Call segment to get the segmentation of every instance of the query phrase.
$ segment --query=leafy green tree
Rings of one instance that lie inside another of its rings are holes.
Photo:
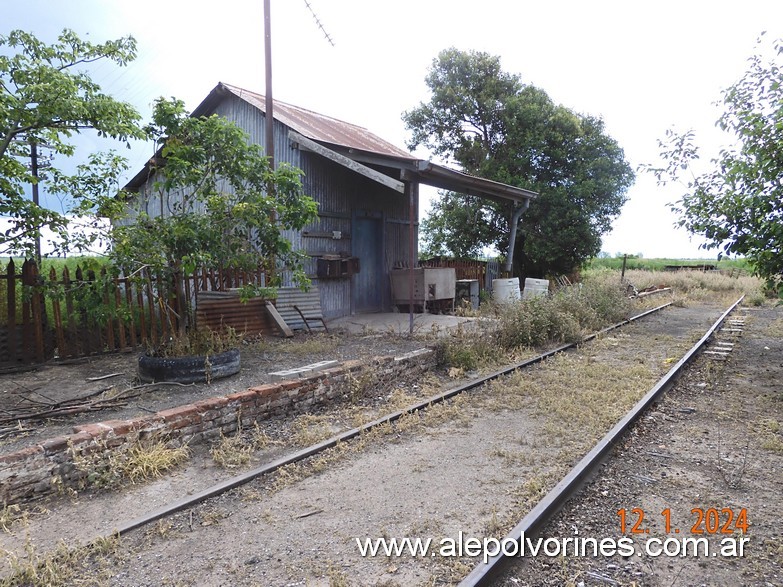
[[[112,256],[119,266],[135,271],[144,268],[175,278],[200,266],[255,270],[261,262],[275,260],[279,268],[292,271],[295,282],[305,287],[309,282],[302,269],[302,255],[281,232],[286,229],[300,229],[316,218],[317,204],[303,193],[299,170],[284,164],[272,170],[261,146],[250,142],[247,133],[226,118],[216,115],[196,118],[189,116],[180,100],[156,100],[151,124],[145,130],[162,149],[150,172],[152,181],[148,190],[135,194],[126,194],[127,204],[113,197],[96,200],[94,206],[114,219]]]
[[[773,42],[774,58],[768,60],[757,54],[749,62],[749,67],[741,79],[723,92],[724,112],[717,121],[717,126],[726,133],[730,146],[721,150],[702,173],[693,171],[700,153],[693,132],[677,133],[670,131],[661,143],[663,167],[649,167],[661,183],[680,182],[684,187],[684,194],[671,208],[682,216],[678,223],[691,232],[705,237],[708,241],[703,248],[720,250],[720,254],[736,254],[746,256],[759,276],[766,278],[772,287],[779,285],[783,276],[783,150],[783,71],[780,64],[783,42]]]
[[[465,52],[452,48],[440,52],[425,80],[432,94],[430,100],[403,114],[403,119],[412,134],[409,147],[425,146],[435,154],[457,163],[465,172],[538,192],[538,196],[523,217],[514,253],[516,274],[540,275],[570,272],[600,251],[600,236],[611,228],[611,222],[619,213],[634,175],[619,145],[607,134],[600,118],[578,114],[563,106],[555,104],[543,90],[521,82],[519,76],[502,71],[499,58],[482,52]],[[422,225],[426,249],[431,253],[469,256],[477,254],[485,247],[493,247],[506,254],[511,206],[461,194],[443,193]]]
[[[61,249],[89,246],[68,226],[68,216],[35,204],[25,197],[25,187],[36,181],[28,168],[31,143],[43,146],[59,160],[58,156],[72,157],[76,149],[69,139],[86,129],[92,129],[100,136],[124,141],[145,136],[138,123],[140,115],[130,104],[116,100],[103,92],[84,69],[90,63],[107,60],[123,66],[136,57],[136,44],[132,36],[95,45],[83,40],[67,28],[59,36],[57,41],[49,46],[28,32],[15,30],[0,38],[0,61],[0,216],[11,217],[11,227],[0,238],[0,253],[32,254],[43,227],[47,226],[57,234]],[[78,214],[84,208],[80,201],[82,194],[117,185],[119,174],[125,169],[124,160],[113,153],[92,155],[89,164],[79,167],[76,174],[70,175],[57,167],[47,170],[54,187],[49,191],[59,194],[68,203],[66,212]]]

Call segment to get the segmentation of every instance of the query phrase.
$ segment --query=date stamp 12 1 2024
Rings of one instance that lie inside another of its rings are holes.
[[[700,535],[723,535],[739,533],[746,534],[750,525],[746,508],[736,509],[725,507],[723,508],[694,508],[690,510],[691,517],[685,521],[684,527],[672,518],[672,512],[670,508],[665,508],[656,516],[650,515],[641,508],[619,509],[616,513],[619,518],[620,530],[621,534],[649,534],[651,530],[650,522],[656,520],[663,523],[663,529],[666,534],[680,534],[685,527],[691,534]]]

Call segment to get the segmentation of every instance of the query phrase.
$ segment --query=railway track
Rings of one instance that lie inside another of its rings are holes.
[[[425,410],[432,405],[444,402],[465,392],[482,386],[488,382],[497,379],[508,381],[504,376],[510,375],[517,371],[540,363],[546,359],[578,345],[573,344],[560,346],[538,356],[506,367],[488,375],[450,389],[444,392],[426,399],[408,407],[390,414],[361,426],[341,433],[327,440],[291,454],[283,458],[251,470],[199,492],[188,496],[115,527],[111,534],[113,536],[129,535],[131,542],[137,538],[130,538],[130,534],[135,530],[152,525],[141,533],[133,533],[140,540],[149,535],[171,526],[173,520],[174,528],[180,528],[190,536],[200,539],[211,532],[211,528],[204,528],[199,533],[199,528],[211,525],[206,523],[197,524],[195,534],[193,524],[195,510],[195,519],[200,520],[199,516],[203,514],[203,508],[225,508],[229,511],[241,512],[241,518],[247,519],[249,518],[269,516],[269,510],[259,512],[249,513],[248,501],[238,501],[246,499],[242,497],[237,498],[237,494],[228,492],[234,488],[238,488],[256,479],[261,478],[262,483],[266,483],[267,475],[287,465],[308,459],[332,448],[341,443],[349,441],[376,427],[380,427],[404,418],[407,414],[411,414],[421,410]],[[586,468],[581,475],[573,472],[566,476],[548,496],[541,502],[552,502],[551,509],[544,508],[540,503],[531,513],[538,512],[536,517],[538,521],[535,527],[540,528],[545,523],[548,516],[559,507],[558,503],[551,498],[553,494],[562,488],[566,479],[572,479],[573,484],[566,484],[570,487],[568,491],[562,491],[562,499],[565,500],[576,488],[584,477],[589,476],[589,472]],[[293,519],[298,528],[300,517],[318,514],[317,518],[306,518],[307,520],[324,518],[331,513],[338,515],[347,515],[351,508],[344,510],[340,507],[335,507],[330,503],[322,504],[314,501],[306,507],[302,507],[291,516],[281,521],[286,525],[291,524],[289,520]],[[504,564],[503,558],[496,560],[491,560],[489,565],[482,565],[472,570],[465,578],[463,585],[481,585],[492,584],[493,578],[503,570]],[[685,366],[699,351],[708,340],[717,327],[726,320],[731,310],[735,308],[739,300],[726,311],[701,339],[669,372],[668,377],[675,373],[679,373]],[[590,336],[584,342],[601,337],[622,326],[639,321],[652,314],[659,312],[671,304],[664,304],[640,314],[630,319],[614,325]],[[156,553],[144,562],[134,566],[132,571],[123,570],[123,573],[146,572],[144,565],[153,565],[161,557],[171,556],[171,560],[181,560],[193,555],[186,548],[184,552],[178,551],[173,555],[170,550],[168,555]],[[244,554],[245,558],[241,559],[239,564],[248,565],[240,568],[253,569],[251,565],[260,564],[253,561],[262,560],[261,553],[250,547],[250,551],[254,556]],[[616,335],[612,334],[604,338],[599,342],[600,346],[618,345],[613,341],[615,336],[622,340],[629,335],[623,334]],[[660,382],[654,387],[658,390],[653,397],[651,390],[640,403],[653,401],[654,397],[664,389],[664,385]],[[216,548],[213,554],[220,560],[228,560],[233,559],[232,552],[227,558],[225,553]],[[441,516],[436,507],[426,506],[425,517],[431,515],[435,517]],[[590,352],[584,353],[580,351],[578,354],[566,354],[554,360],[566,359],[570,361],[569,357],[576,358],[584,354],[590,355]],[[393,459],[388,465],[379,466],[379,470],[387,471],[393,471],[396,465]],[[272,528],[268,519],[266,531],[276,533],[285,530],[285,526]],[[633,421],[628,415],[615,428],[622,425],[623,431]],[[337,552],[329,545],[324,542],[323,551],[327,555]],[[665,353],[659,357],[680,356],[686,345],[678,345],[679,351],[676,355]],[[643,387],[638,388],[639,395],[644,392],[655,378],[650,378]],[[493,446],[484,445],[478,449],[489,454]],[[253,526],[241,533],[236,534],[247,535],[254,532],[257,528]],[[466,574],[468,568],[464,568],[453,580],[458,580]],[[366,528],[351,535],[355,536],[372,534],[364,534],[370,531]],[[164,549],[173,546],[177,547],[177,543],[159,544]],[[723,349],[713,346],[714,352],[723,353]],[[687,337],[700,336],[689,330]],[[679,335],[685,336],[686,330],[680,327]],[[611,419],[602,430],[608,428],[615,419]],[[709,319],[712,320],[719,310],[714,310]],[[567,468],[563,468],[555,478],[559,478]],[[703,326],[695,332],[701,332],[707,321],[702,321]],[[492,435],[497,433],[497,428],[490,428]],[[223,535],[218,532],[219,541],[223,542]],[[266,540],[260,536],[255,539],[260,542]],[[584,454],[584,447],[576,454]],[[365,508],[373,508],[366,504],[360,504]],[[527,532],[528,536],[536,530],[532,529]],[[265,500],[263,508],[270,507]],[[662,318],[661,321],[668,323],[668,318]],[[611,445],[607,445],[603,451],[609,450]],[[264,557],[268,556],[268,550],[264,550]],[[163,525],[153,524],[157,521],[161,521]],[[203,502],[207,502],[203,506],[195,507]],[[267,584],[279,584],[273,580]],[[664,342],[657,345],[662,345],[673,344]],[[177,512],[185,512],[177,517]],[[469,559],[462,562],[470,564]],[[258,491],[251,488],[246,491]],[[647,325],[639,328],[648,329]],[[406,579],[413,579],[409,574]],[[401,584],[409,584],[406,580]],[[653,324],[660,323],[657,319]],[[524,520],[530,519],[529,514]],[[188,530],[188,515],[190,526]],[[658,375],[663,371],[657,370]],[[233,502],[224,500],[238,500]],[[403,471],[396,474],[405,474]],[[314,492],[313,496],[320,494]],[[590,454],[595,453],[595,448]],[[493,469],[497,472],[501,469]],[[262,572],[266,580],[266,574]],[[140,583],[127,583],[131,584],[142,584]],[[313,554],[308,555],[311,559]],[[226,558],[220,559],[221,555]],[[452,449],[450,444],[448,450]],[[121,582],[117,584],[126,585]],[[275,510],[275,517],[278,511]],[[509,528],[510,524],[504,527]],[[525,376],[525,380],[530,379]],[[574,461],[570,461],[568,466]],[[239,492],[240,497],[243,492]],[[627,402],[626,406],[631,405]],[[207,571],[212,572],[211,568]],[[210,498],[219,498],[214,500]],[[236,505],[227,505],[231,503]],[[599,457],[596,462],[600,461]],[[322,511],[319,506],[323,507]],[[172,521],[167,520],[169,517]]]
[[[120,536],[196,505],[208,499],[218,496],[286,466],[303,460],[318,454],[380,426],[395,422],[404,416],[427,408],[514,372],[540,363],[548,358],[573,348],[660,311],[671,305],[670,301],[589,335],[578,343],[564,344],[531,358],[505,367],[489,374],[447,390],[442,393],[429,397],[415,404],[336,435],[328,439],[219,483],[206,489],[171,503],[124,523],[116,528],[113,534]]]
[[[577,491],[603,461],[610,450],[661,394],[670,389],[683,371],[703,349],[744,299],[744,294],[726,310],[712,325],[700,339],[594,447],[506,536],[500,543],[520,542],[525,537],[536,537],[547,523]],[[459,583],[459,587],[478,587],[491,585],[493,581],[503,570],[508,556],[501,552],[476,567]],[[741,324],[735,320],[727,329],[728,332],[741,332]],[[708,352],[720,354],[727,352],[718,348]]]

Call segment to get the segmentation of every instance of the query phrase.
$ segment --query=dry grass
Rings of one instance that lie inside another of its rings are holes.
[[[249,433],[240,429],[232,436],[227,437],[221,432],[220,439],[210,447],[210,454],[214,462],[221,468],[230,469],[240,468],[248,465],[253,459],[257,451],[265,449],[270,446],[282,444],[281,442],[273,439],[256,422]]]
[[[756,424],[756,431],[760,442],[760,446],[765,450],[777,453],[783,453],[783,432],[779,421],[771,417],[759,418]]]
[[[341,443],[310,458],[284,466],[276,470],[270,478],[265,487],[270,494],[275,493],[307,477],[321,472],[348,457],[362,452],[368,445],[380,442],[397,442],[407,435],[432,429],[446,423],[466,424],[473,417],[466,407],[467,400],[461,395],[447,402],[436,404],[411,414],[405,414],[393,423],[384,423],[362,433],[347,443]],[[328,427],[330,438],[334,433],[327,416],[304,415],[297,418],[300,430],[294,431],[294,437],[298,438],[298,443],[304,443],[308,446],[326,438],[322,438]]]
[[[112,575],[108,568],[110,561],[119,557],[120,540],[116,537],[99,539],[87,546],[70,547],[61,541],[54,551],[46,554],[39,553],[32,541],[28,538],[25,544],[25,552],[22,557],[12,552],[5,552],[7,575],[0,580],[0,587],[27,587],[32,586],[65,587],[76,586],[80,587],[108,585]]]
[[[326,355],[334,352],[340,344],[340,338],[326,333],[313,334],[302,340],[290,341],[285,348],[285,352],[295,356],[306,356],[320,354]]]
[[[190,452],[187,446],[169,447],[162,441],[149,444],[141,443],[134,443],[126,453],[122,451],[115,457],[110,457],[119,471],[121,476],[127,478],[133,483],[144,480],[160,477],[166,472],[174,468],[188,460]]]
[[[10,534],[12,526],[25,516],[24,515],[19,505],[14,504],[10,505],[9,506],[6,502],[0,510],[0,528],[2,528],[3,532]]]
[[[494,410],[527,409],[540,418],[542,429],[550,446],[568,446],[567,454],[573,454],[574,442],[579,447],[591,445],[640,399],[667,368],[665,356],[677,350],[667,348],[661,349],[660,341],[646,341],[647,348],[635,349],[639,354],[645,357],[646,362],[632,362],[596,361],[590,353],[598,351],[601,346],[612,347],[614,340],[603,340],[581,353],[563,353],[549,359],[529,372],[518,372],[490,383],[484,404]],[[620,344],[646,344],[642,340]]]
[[[322,415],[303,414],[295,418],[292,422],[290,428],[293,442],[299,446],[309,446],[323,441],[333,436],[337,433],[337,429],[332,425],[332,416],[328,414]]]
[[[715,272],[686,271],[668,272],[658,271],[628,270],[625,278],[639,290],[655,285],[673,288],[678,301],[683,304],[708,302],[727,306],[744,293],[749,304],[760,305],[765,297],[763,293],[763,282],[756,277],[746,276],[732,277]]]
[[[87,451],[78,451],[71,447],[70,449],[75,467],[84,474],[83,485],[101,488],[114,488],[123,486],[126,481],[136,483],[159,477],[188,460],[190,455],[187,445],[173,447],[169,446],[162,440],[152,442],[136,441],[110,450],[102,443],[97,443]]]
[[[627,297],[625,287],[616,279],[595,278],[577,286],[562,289],[549,296],[539,297],[508,304],[489,304],[483,311],[486,319],[469,331],[459,330],[450,337],[439,341],[436,348],[439,363],[445,366],[470,371],[489,367],[512,360],[522,352],[550,344],[579,342],[587,334],[608,325],[629,317],[638,306]]]
[[[250,462],[256,450],[252,444],[245,441],[241,434],[235,434],[234,436],[226,437],[221,432],[220,439],[210,449],[210,454],[214,462],[220,467],[226,469],[233,469],[245,466]]]
[[[783,318],[777,318],[769,324],[763,333],[765,336],[777,338],[783,338]]]

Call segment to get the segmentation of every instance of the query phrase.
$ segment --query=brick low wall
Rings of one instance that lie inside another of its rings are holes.
[[[225,396],[218,396],[129,420],[110,420],[97,423],[75,426],[72,434],[51,438],[36,445],[0,456],[0,503],[11,504],[36,499],[64,487],[78,487],[83,484],[86,473],[75,465],[74,456],[112,450],[132,442],[163,440],[174,445],[193,445],[236,432],[240,421],[243,427],[252,427],[254,422],[277,416],[306,411],[312,406],[333,400],[344,391],[342,384],[352,374],[369,368],[386,377],[405,373],[406,377],[430,369],[434,363],[434,352],[423,349],[400,357],[378,357],[369,364],[365,361],[351,361],[308,377],[263,385]]]

